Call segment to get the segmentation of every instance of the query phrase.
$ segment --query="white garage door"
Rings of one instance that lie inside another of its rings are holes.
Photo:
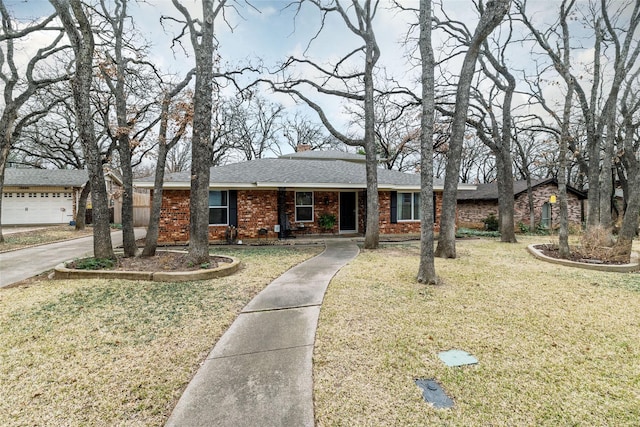
[[[73,219],[73,194],[70,192],[14,192],[3,194],[2,211],[2,225],[51,224],[60,224],[67,223]]]

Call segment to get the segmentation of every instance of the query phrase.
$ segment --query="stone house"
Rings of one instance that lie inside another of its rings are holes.
[[[292,235],[364,235],[366,220],[366,185],[365,156],[334,151],[304,151],[273,158],[258,159],[211,168],[209,200],[209,239],[213,242],[225,240],[230,227],[235,227],[238,239],[283,238]],[[419,207],[420,191],[420,175],[378,168],[378,183],[380,214],[379,226],[381,235],[418,235],[420,231]],[[159,237],[159,243],[176,243],[189,241],[189,212],[190,172],[166,174],[163,189]],[[435,229],[439,229],[442,183],[434,183]],[[323,215],[333,215],[336,220],[334,225],[327,229],[320,226]],[[138,187],[153,189],[153,176],[135,182]],[[462,190],[475,188],[475,186],[463,186]]]
[[[476,191],[469,191],[459,192],[457,197],[458,223],[459,227],[476,228],[484,228],[484,220],[492,214],[498,217],[498,195],[497,182],[487,184],[478,184]],[[559,205],[556,201],[559,194],[557,180],[553,178],[532,181],[531,188],[533,195],[535,222],[545,228],[554,228],[558,225],[559,213]],[[567,185],[569,223],[579,226],[584,222],[586,210],[585,203],[587,199],[586,193],[580,191]],[[529,226],[530,218],[529,202],[526,181],[514,181],[514,191],[515,213],[514,218],[516,225],[521,222]]]

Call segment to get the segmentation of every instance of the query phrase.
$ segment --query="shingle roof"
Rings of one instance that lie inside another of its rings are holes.
[[[298,159],[305,160],[341,160],[357,162],[366,162],[366,157],[361,154],[350,153],[333,150],[308,150],[310,151],[305,151],[286,154],[279,157],[281,159],[290,159],[294,160]]]
[[[478,184],[476,191],[470,191],[458,192],[457,200],[498,200],[498,193],[497,182],[492,183],[482,184]],[[526,180],[522,180],[518,181],[514,181],[514,197],[527,191],[527,184]],[[551,184],[557,184],[557,180],[554,178],[548,178],[546,179],[532,180],[531,183],[532,188],[542,185]],[[586,195],[582,192],[572,187],[567,186],[567,191],[572,192],[582,199],[586,199]]]
[[[48,169],[14,168],[6,168],[5,173],[4,186],[54,186],[81,187],[88,181],[88,175],[86,170],[68,170],[58,169],[54,170]]]
[[[276,159],[260,159],[210,168],[210,183],[214,186],[286,187],[366,188],[366,172],[364,163],[339,160],[330,161],[324,160],[294,160],[282,158]],[[378,184],[381,189],[390,189],[397,188],[420,189],[420,175],[405,173],[393,170],[378,169]],[[165,175],[165,186],[189,188],[190,183],[190,172],[181,172]],[[137,181],[145,186],[153,185],[153,177],[148,177]],[[442,186],[442,182],[434,179],[434,187]]]

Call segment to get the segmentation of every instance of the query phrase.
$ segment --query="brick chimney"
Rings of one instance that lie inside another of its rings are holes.
[[[296,152],[300,152],[311,151],[312,146],[309,144],[302,144],[302,143],[297,145]]]

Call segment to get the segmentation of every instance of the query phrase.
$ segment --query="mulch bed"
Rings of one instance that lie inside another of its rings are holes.
[[[587,258],[582,254],[570,248],[570,253],[568,258],[563,258],[571,261],[585,263],[595,264],[614,265],[620,265],[625,264],[625,262],[595,258],[593,257]],[[558,245],[552,244],[541,244],[534,247],[545,255],[549,257],[558,259],[562,259],[559,255],[559,249]]]
[[[229,263],[233,261],[230,258],[218,256],[209,256],[209,263],[195,264],[195,265],[188,261],[188,254],[182,253],[158,251],[154,257],[130,257],[126,258],[121,255],[117,255],[116,264],[114,267],[104,269],[123,271],[147,271],[151,272],[160,271],[192,271],[199,270],[204,268],[209,269],[215,268],[221,263]],[[77,260],[66,264],[68,268],[76,268],[83,260]]]

